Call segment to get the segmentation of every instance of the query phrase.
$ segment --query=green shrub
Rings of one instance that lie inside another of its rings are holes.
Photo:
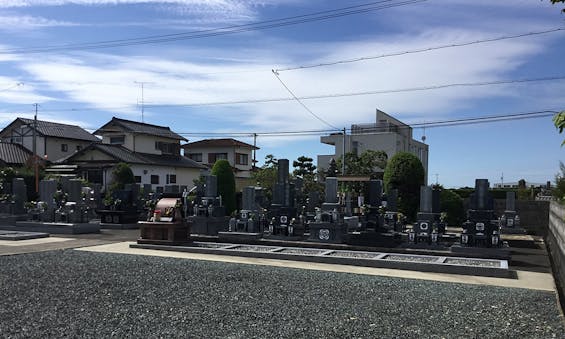
[[[392,157],[387,164],[384,173],[384,185],[387,192],[393,189],[398,189],[398,208],[410,221],[415,219],[419,204],[420,188],[425,183],[425,171],[421,162],[415,155],[405,152],[399,152]]]
[[[463,199],[456,193],[452,190],[447,190],[443,189],[440,194],[440,208],[441,212],[447,213],[447,219],[446,221],[449,226],[461,226],[466,219],[465,212],[463,204]]]
[[[235,179],[232,168],[228,161],[223,159],[215,162],[215,163],[212,169],[211,174],[217,176],[218,192],[222,199],[223,204],[226,209],[226,215],[231,215],[232,212],[236,210],[236,202],[235,183]]]

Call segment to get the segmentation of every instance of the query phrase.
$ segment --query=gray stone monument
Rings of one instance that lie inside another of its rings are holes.
[[[25,204],[27,200],[27,187],[23,178],[14,178],[12,182],[12,187],[14,203],[14,207],[13,214],[22,214],[26,213]]]
[[[375,207],[379,207],[382,203],[382,181],[380,180],[370,180],[369,183],[369,199],[368,204],[371,206]]]
[[[70,179],[67,184],[68,192],[67,190],[68,196],[68,201],[74,202],[78,202],[77,203],[82,201],[82,181],[79,179]]]

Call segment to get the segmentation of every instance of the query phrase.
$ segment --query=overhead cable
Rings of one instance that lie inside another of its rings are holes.
[[[301,15],[240,25],[234,25],[220,28],[194,31],[182,33],[159,35],[127,39],[111,40],[86,43],[69,44],[13,49],[3,49],[0,54],[25,54],[75,50],[86,50],[148,44],[162,43],[183,40],[196,39],[226,35],[252,31],[262,30],[317,21],[326,20],[346,16],[397,7],[415,4],[427,1],[428,0],[409,0],[397,2],[393,0],[383,0],[363,4]]]
[[[396,52],[374,56],[367,56],[355,58],[333,61],[315,64],[297,66],[275,69],[275,71],[280,72],[296,70],[330,66],[357,62],[383,58],[426,52],[443,49],[466,46],[490,42],[493,42],[505,40],[552,33],[561,31],[565,31],[565,28],[554,28],[546,30],[498,37],[480,40],[469,41],[467,42],[450,44],[404,51]]]

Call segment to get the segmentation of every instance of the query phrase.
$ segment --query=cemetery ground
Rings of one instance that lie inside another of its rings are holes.
[[[565,337],[565,328],[546,250],[542,238],[511,238],[512,258],[510,268],[518,272],[518,279],[493,278],[263,259],[133,249],[128,247],[139,235],[139,230],[102,230],[101,234],[59,235],[38,239],[0,242],[0,337],[16,338],[75,337],[191,337],[200,338],[307,337],[342,338],[346,337],[387,338],[395,337],[410,338],[499,338],[503,337],[540,338]]]

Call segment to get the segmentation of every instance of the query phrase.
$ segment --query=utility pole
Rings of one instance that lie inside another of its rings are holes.
[[[37,135],[36,129],[37,131],[37,118],[38,108],[39,104],[35,103],[34,105],[35,107],[35,111],[33,127],[33,139],[32,143],[33,155],[33,162],[35,178],[35,190],[37,194],[39,191],[39,175],[38,164],[37,147],[37,143],[36,139]]]
[[[343,131],[343,144],[342,169],[342,175],[345,176],[346,170],[346,159],[345,155],[346,151],[346,129],[344,126]]]
[[[438,178],[439,174],[436,173],[435,175],[436,179],[436,185],[440,184],[439,183]]]
[[[254,145],[253,153],[253,157],[252,170],[255,167],[256,163],[256,146],[257,134],[255,133],[253,133],[253,147]]]

